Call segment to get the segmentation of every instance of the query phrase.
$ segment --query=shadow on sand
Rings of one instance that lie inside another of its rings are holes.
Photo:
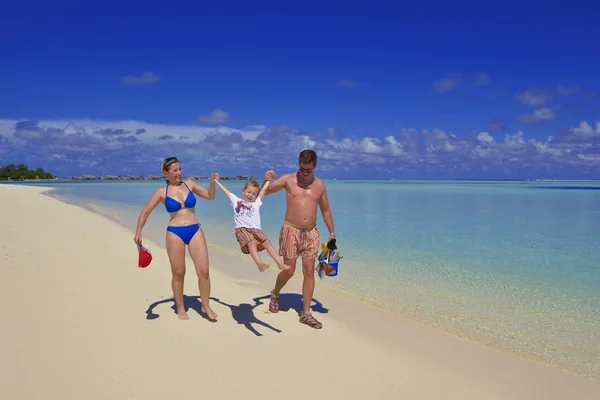
[[[217,298],[211,297],[211,300],[230,308],[233,318],[238,324],[242,325],[256,336],[263,336],[260,332],[255,329],[254,325],[259,325],[279,333],[283,332],[282,331],[258,319],[254,313],[254,309],[260,305],[268,305],[271,295],[270,294],[252,299],[254,304],[243,303],[236,305],[229,304]],[[302,296],[299,294],[285,293],[281,293],[279,299],[279,306],[280,312],[286,312],[294,309],[299,316],[302,310]],[[184,306],[187,313],[191,309],[197,312],[201,316],[209,321],[214,322],[207,314],[202,311],[200,297],[198,296],[184,296]],[[169,298],[152,303],[146,311],[146,319],[151,320],[159,318],[159,315],[154,313],[154,309],[161,304],[172,303],[171,308],[176,315],[176,308],[174,298]],[[330,312],[318,300],[314,299],[310,309],[315,312],[324,314]],[[261,301],[266,299],[266,302]]]
[[[254,305],[251,305],[247,303],[242,303],[238,305],[234,305],[228,304],[220,300],[221,299],[211,297],[212,300],[230,308],[232,313],[232,317],[237,323],[246,327],[251,332],[258,336],[262,336],[262,334],[255,329],[253,325],[254,324],[262,326],[272,330],[280,334],[282,331],[258,319],[254,313],[254,308],[264,303],[256,301]]]
[[[202,311],[201,301],[199,296],[188,296],[184,295],[184,306],[186,313],[191,309],[197,312],[201,316],[205,319],[212,322],[216,322],[216,320],[209,318],[207,314]],[[177,313],[176,305],[174,298],[169,298],[163,300],[157,301],[151,304],[145,312],[147,320],[151,320],[159,318],[159,315],[153,312],[156,307],[162,304],[172,303],[171,308],[176,315]]]
[[[279,300],[279,308],[280,312],[287,312],[293,309],[300,317],[302,310],[303,306],[302,295],[294,293],[280,293]],[[313,298],[311,306],[311,310],[318,313],[325,314],[329,312],[329,309],[325,308],[321,302],[314,298]],[[252,299],[255,303],[264,304],[268,304],[270,300],[271,294],[270,294]],[[265,303],[261,302],[265,299]]]

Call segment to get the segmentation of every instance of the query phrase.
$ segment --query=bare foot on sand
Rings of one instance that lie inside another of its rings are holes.
[[[263,263],[258,265],[258,268],[260,272],[264,272],[266,269],[270,267],[270,265],[265,263]]]
[[[178,311],[177,313],[178,319],[183,320],[189,320],[189,317],[185,311]]]
[[[217,320],[218,316],[218,314],[213,311],[210,307],[206,306],[202,306],[202,312],[204,312],[209,318],[213,320]]]
[[[283,263],[278,263],[278,265],[279,269],[283,271],[285,270],[289,270],[291,267]]]

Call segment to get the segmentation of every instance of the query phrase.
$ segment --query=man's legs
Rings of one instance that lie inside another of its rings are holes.
[[[304,276],[302,289],[303,307],[300,316],[299,322],[307,325],[315,329],[321,329],[322,325],[310,312],[310,307],[315,288],[314,267],[315,259],[302,258],[303,278]],[[289,259],[284,257],[284,261],[286,265],[290,266],[290,270],[283,270],[278,274],[275,286],[272,293],[269,305],[269,311],[276,314],[279,310],[279,295],[280,291],[294,274],[296,263],[296,259]]]
[[[310,308],[313,299],[315,284],[315,273],[314,269],[316,259],[318,255],[320,240],[320,234],[318,228],[315,226],[312,230],[306,231],[303,237],[302,246],[303,250],[302,255],[303,287],[302,286],[303,298],[303,309],[300,317],[299,322],[307,325],[315,329],[322,329],[322,324],[311,315]]]
[[[313,259],[302,258],[303,284],[302,288],[303,302],[303,313],[310,313],[310,307],[314,293],[315,283],[314,270],[315,260]]]
[[[269,306],[269,311],[275,313],[279,311],[279,295],[280,291],[294,274],[298,255],[297,252],[297,241],[295,229],[284,223],[280,229],[279,238],[279,253],[283,258],[285,265],[289,266],[289,269],[280,271],[277,277],[274,289],[272,290],[272,294]]]
[[[290,259],[284,257],[284,261],[285,265],[289,266],[289,269],[280,271],[277,277],[274,289],[272,291],[271,299],[269,305],[269,311],[276,314],[279,310],[279,295],[280,291],[294,274],[296,266],[296,259]]]
[[[280,232],[280,253],[284,258],[284,262],[291,269],[282,271],[278,274],[275,286],[273,290],[269,306],[269,310],[274,313],[279,311],[279,292],[294,274],[296,266],[296,261],[300,251],[302,254],[303,284],[302,290],[303,304],[299,322],[316,329],[322,329],[322,324],[314,318],[310,312],[310,307],[315,286],[314,271],[314,264],[318,254],[319,236],[318,228],[316,227],[309,231],[297,229],[284,224]]]
[[[296,259],[289,259],[284,257],[284,263],[291,268],[281,271],[277,276],[275,287],[272,292],[272,293],[279,296],[280,291],[294,274],[296,266]]]

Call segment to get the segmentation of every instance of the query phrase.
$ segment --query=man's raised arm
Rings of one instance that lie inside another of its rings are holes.
[[[265,175],[263,185],[261,185],[261,190],[266,181],[270,181],[270,185],[265,189],[264,195],[267,195],[275,193],[279,191],[285,187],[285,183],[287,178],[289,174],[284,175],[277,179],[278,180],[273,180],[275,176],[275,172],[272,170],[265,172]]]

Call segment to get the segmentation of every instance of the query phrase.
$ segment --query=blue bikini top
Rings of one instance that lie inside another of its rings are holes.
[[[181,209],[182,207],[180,202],[168,196],[168,183],[167,185],[165,195],[165,207],[168,212],[175,212]],[[183,183],[189,191],[187,196],[184,202],[184,208],[194,208],[196,203],[196,199],[192,192],[184,181]]]

